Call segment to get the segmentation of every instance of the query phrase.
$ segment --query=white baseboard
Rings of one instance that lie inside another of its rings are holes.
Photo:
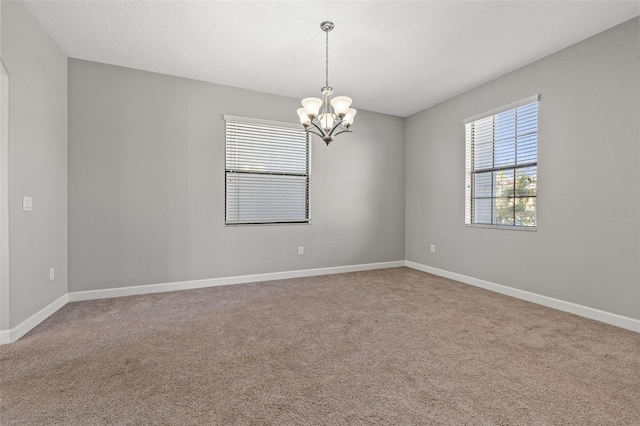
[[[428,266],[410,261],[405,261],[405,266],[414,269],[433,274],[502,294],[577,315],[612,325],[640,333],[640,320],[592,308],[518,289],[467,276],[449,271]]]
[[[9,330],[0,330],[0,344],[11,343],[16,341],[69,302],[69,297],[66,293],[24,321],[14,328]]]
[[[73,292],[69,293],[69,302],[136,295],[202,288],[226,285],[276,280],[334,274],[405,266],[405,261],[392,261],[387,262],[342,266],[270,273],[196,280],[118,288]]]
[[[0,345],[10,343],[14,342],[11,339],[11,330],[0,330]]]
[[[67,303],[70,302],[155,293],[245,283],[333,274],[399,267],[405,266],[405,261],[395,261],[322,268],[260,274],[197,280],[107,289],[67,293],[36,313],[13,329],[7,330],[0,330],[0,344],[12,343],[16,341]]]
[[[409,261],[384,262],[270,273],[177,282],[87,291],[73,292],[65,294],[12,329],[8,330],[0,330],[0,344],[10,343],[17,340],[69,302],[155,293],[256,282],[344,273],[406,266],[410,268],[448,278],[471,285],[524,300],[606,323],[633,331],[640,332],[640,320],[627,317],[513,288]]]

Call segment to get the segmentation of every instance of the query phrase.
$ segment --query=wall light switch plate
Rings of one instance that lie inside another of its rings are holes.
[[[32,211],[32,197],[26,196],[24,196],[23,199],[23,211]]]
[[[55,269],[54,267],[50,267],[49,275],[49,279],[52,280],[56,279],[55,278]]]

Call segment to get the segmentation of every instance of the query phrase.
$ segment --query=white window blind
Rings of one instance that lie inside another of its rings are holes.
[[[466,138],[465,221],[467,225],[487,226],[528,229],[534,229],[537,225],[537,153],[538,95],[481,116],[465,120]]]
[[[285,123],[275,123],[259,120],[225,116],[226,129],[225,188],[226,195],[225,210],[225,224],[304,223],[309,223],[310,153],[310,145],[308,135],[304,130]]]

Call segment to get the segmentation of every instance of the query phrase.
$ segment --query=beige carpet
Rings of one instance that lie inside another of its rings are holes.
[[[405,268],[296,279],[94,301],[70,303],[16,343],[0,346],[0,425],[365,425],[640,425],[640,338],[639,334]]]

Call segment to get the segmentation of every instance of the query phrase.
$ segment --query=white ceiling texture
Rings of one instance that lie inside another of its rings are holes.
[[[319,95],[325,79],[325,35],[319,23],[328,19],[335,23],[335,29],[329,33],[329,82],[336,94],[353,97],[355,108],[405,117],[452,97],[639,15],[640,5],[637,1],[244,1],[24,1],[25,5],[69,57],[111,64],[299,98]]]

